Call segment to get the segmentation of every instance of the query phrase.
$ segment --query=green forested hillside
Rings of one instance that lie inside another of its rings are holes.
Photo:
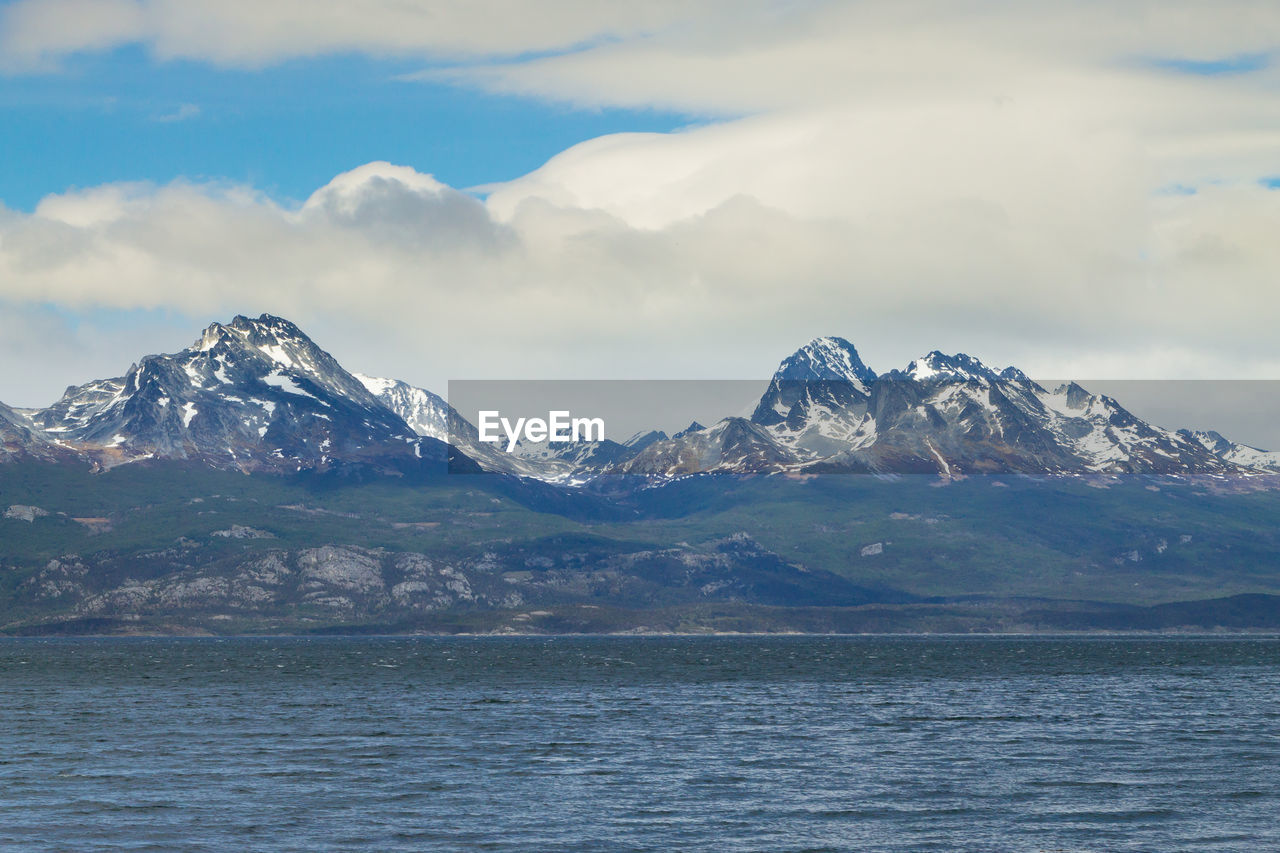
[[[573,493],[487,474],[368,479],[247,475],[160,462],[95,473],[65,465],[9,465],[0,470],[0,568],[0,623],[7,630],[116,630],[133,623],[141,630],[467,630],[762,629],[988,630],[1116,623],[1115,606],[1145,607],[1243,594],[1280,594],[1280,492],[1256,489],[1255,482],[1126,477],[1101,480],[983,477],[951,482],[922,477],[694,477],[654,489],[602,494]],[[853,608],[853,616],[812,615],[822,607]],[[1042,615],[1069,612],[1075,622]]]

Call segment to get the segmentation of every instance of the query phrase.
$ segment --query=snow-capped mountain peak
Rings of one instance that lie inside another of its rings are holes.
[[[212,323],[191,346],[177,353],[145,356],[122,377],[92,382],[69,390],[54,405],[33,414],[32,419],[47,434],[72,447],[83,448],[107,465],[150,457],[196,459],[233,467],[325,467],[336,459],[368,456],[397,457],[411,452],[412,431],[336,361],[289,321],[265,314],[256,319],[238,316],[228,324]]]
[[[865,384],[875,380],[877,374],[864,364],[853,344],[841,337],[818,337],[802,347],[782,362],[774,375],[774,380],[807,381],[834,381],[849,382],[865,389]]]
[[[669,437],[663,430],[646,430],[637,432],[622,442],[623,446],[634,449],[637,451],[641,450],[654,442],[667,440]]]
[[[331,393],[347,396],[365,405],[375,405],[374,396],[330,355],[318,346],[291,321],[264,313],[256,319],[238,315],[228,324],[212,323],[190,348],[174,356],[149,357],[168,359],[185,357],[184,369],[195,387],[208,388],[229,382],[228,368],[242,380],[252,374],[266,384],[297,393],[315,393],[317,387]]]
[[[768,427],[774,427],[785,422],[793,430],[806,420],[815,408],[829,410],[866,406],[869,385],[877,380],[876,373],[863,363],[854,346],[842,337],[825,337],[815,339],[782,361],[754,412],[750,421]]]
[[[1000,378],[998,374],[974,357],[961,353],[950,356],[936,350],[909,363],[905,374],[917,382],[969,380],[988,381]]]

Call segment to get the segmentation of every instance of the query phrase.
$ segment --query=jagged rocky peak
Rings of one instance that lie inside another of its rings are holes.
[[[707,428],[696,420],[691,422],[689,426],[673,435],[672,438],[678,439],[704,430]]]
[[[82,450],[108,466],[144,458],[202,459],[214,465],[246,469],[326,466],[339,459],[398,459],[422,454],[405,422],[367,390],[365,386],[291,322],[266,314],[254,319],[239,315],[228,324],[212,323],[191,346],[176,353],[145,356],[122,377],[95,381],[67,391],[61,399],[32,418],[49,436]]]
[[[1053,390],[1052,396],[1063,399],[1067,408],[1075,410],[1082,410],[1088,407],[1094,396],[1075,381],[1060,385]]]
[[[204,332],[200,340],[186,352],[196,361],[225,366],[229,363],[241,369],[243,375],[255,375],[270,385],[289,390],[288,381],[279,377],[293,377],[307,385],[311,384],[363,406],[381,407],[376,393],[317,344],[294,323],[284,318],[265,313],[256,318],[238,315],[228,324],[213,323]]]
[[[864,364],[853,344],[841,337],[821,337],[813,340],[782,361],[774,376],[774,380],[825,381],[845,381],[862,386],[875,380],[876,373]]]
[[[668,440],[669,436],[663,430],[649,430],[636,433],[623,442],[623,446],[631,448],[637,451],[641,450],[656,442]]]
[[[786,422],[793,428],[808,418],[815,407],[827,410],[853,408],[866,403],[869,386],[878,379],[876,373],[863,363],[853,344],[840,337],[821,337],[813,340],[782,361],[750,420],[769,427]]]
[[[996,380],[1001,378],[1000,374],[985,365],[978,359],[963,353],[948,355],[936,350],[909,363],[906,372],[907,376],[918,382],[943,381]],[[1017,375],[1023,375],[1018,370]]]
[[[208,368],[212,378],[224,383],[228,363],[238,366],[242,372],[263,375],[286,374],[313,382],[328,390],[350,396],[364,403],[372,403],[374,396],[330,355],[318,346],[291,321],[265,313],[255,319],[238,314],[229,324],[212,323],[186,352],[191,356],[187,373],[195,379],[198,372]]]
[[[215,322],[205,329],[201,337],[190,349],[200,352],[210,351],[220,345],[237,345],[265,350],[280,348],[281,352],[293,350],[300,355],[299,348],[305,349],[308,345],[314,346],[307,335],[293,323],[283,318],[264,313],[255,319],[240,315],[235,316],[229,324]]]
[[[224,346],[236,349],[255,349],[268,353],[275,352],[281,356],[290,352],[301,357],[309,355],[308,350],[316,347],[309,337],[293,323],[285,319],[264,313],[256,319],[237,314],[228,324],[215,322],[206,328],[200,338],[188,349],[198,352],[205,352]],[[275,360],[283,361],[282,357]]]
[[[998,373],[999,378],[1007,382],[1041,390],[1037,383],[1032,380],[1021,370],[1014,366],[1010,366],[1005,368]]]

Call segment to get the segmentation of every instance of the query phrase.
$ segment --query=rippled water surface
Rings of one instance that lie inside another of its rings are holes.
[[[0,640],[0,849],[102,850],[921,851],[1280,850],[1280,641],[1275,639],[714,638],[252,639]]]

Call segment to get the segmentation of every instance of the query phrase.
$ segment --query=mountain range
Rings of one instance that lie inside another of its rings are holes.
[[[974,474],[1020,473],[1038,476],[1096,473],[1254,475],[1280,472],[1280,455],[1236,443],[1214,433],[1167,429],[1142,421],[1109,396],[1092,394],[1074,382],[1047,390],[1013,366],[998,371],[965,354],[946,355],[936,350],[898,370],[878,375],[863,363],[852,343],[830,337],[814,340],[783,361],[750,418],[728,418],[707,429],[650,445],[615,470],[663,478],[704,471],[731,471],[739,473],[827,473],[834,472],[935,474],[948,478]]]
[[[287,320],[265,315],[213,324],[180,353],[145,356],[121,375],[72,387],[44,410],[0,406],[0,633],[183,633],[709,631],[992,631],[1280,628],[1280,457],[1213,433],[1170,430],[1143,421],[1113,399],[1071,383],[1045,388],[1014,368],[995,370],[964,354],[930,353],[901,369],[878,374],[840,337],[817,338],[787,357],[746,413],[668,433],[651,428],[626,439],[557,444],[524,439],[512,449],[482,440],[476,426],[440,396],[404,382],[350,372]]]
[[[1016,473],[1038,475],[1133,473],[1247,476],[1280,472],[1280,455],[1230,441],[1216,432],[1172,430],[1146,423],[1113,399],[1070,383],[1047,390],[1013,367],[998,371],[965,354],[930,353],[901,369],[879,375],[865,364],[852,344],[838,336],[815,339],[783,360],[750,417],[729,417],[707,427],[696,423],[674,435],[650,430],[624,442],[521,443],[513,454],[480,439],[476,427],[438,395],[405,382],[351,373],[288,320],[264,314],[210,325],[192,345],[175,354],[144,356],[123,375],[68,388],[57,402],[41,410],[19,410],[0,404],[0,458],[87,463],[99,470],[148,459],[185,460],[218,469],[251,472],[365,472],[397,474],[418,470],[488,471],[571,486],[632,480],[650,485],[694,474],[919,473],[951,478],[975,474]]]

